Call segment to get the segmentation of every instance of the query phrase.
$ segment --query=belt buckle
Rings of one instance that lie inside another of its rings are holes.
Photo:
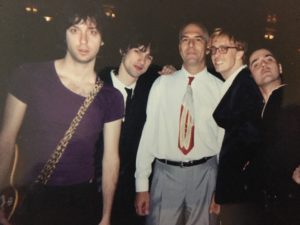
[[[180,166],[181,168],[185,167],[184,164],[184,162],[182,161],[180,161]]]

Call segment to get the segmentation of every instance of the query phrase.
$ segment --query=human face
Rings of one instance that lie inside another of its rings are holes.
[[[129,49],[127,51],[123,56],[120,69],[125,70],[126,74],[135,79],[138,79],[138,77],[145,73],[149,67],[151,63],[153,58],[151,55],[150,45],[146,47],[142,45],[138,47]]]
[[[236,47],[234,43],[226,36],[215,36],[211,41],[211,46],[209,47],[216,48],[218,50],[214,53],[216,54],[211,54],[211,59],[215,69],[218,73],[220,73],[225,80],[229,78],[237,69],[243,65],[242,57],[243,57],[244,52],[242,51],[238,51],[237,48],[229,48],[227,49],[227,53],[220,53],[219,49],[218,48],[221,47]]]
[[[281,83],[281,79],[280,75],[282,72],[282,68],[273,55],[269,50],[265,49],[261,49],[254,51],[251,55],[249,59],[249,67],[253,77],[255,81],[259,87],[275,86],[279,86]]]
[[[95,23],[89,19],[85,21],[82,20],[78,23],[73,25],[67,29],[66,34],[67,52],[67,56],[75,62],[86,64],[84,63],[94,62],[102,41],[100,32],[97,29]]]
[[[182,30],[182,34],[180,38],[179,45],[179,51],[181,56],[183,60],[183,64],[185,67],[187,69],[191,67],[200,67],[201,69],[205,67],[205,57],[206,43],[204,31],[198,26],[195,24],[189,24]]]

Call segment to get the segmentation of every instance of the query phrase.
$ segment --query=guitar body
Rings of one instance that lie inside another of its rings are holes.
[[[15,145],[14,159],[13,159],[11,172],[10,177],[10,186],[3,190],[0,194],[0,208],[4,214],[5,218],[9,221],[11,221],[12,217],[20,203],[21,197],[20,198],[20,193],[14,186],[14,177],[18,159],[19,152],[18,147],[19,146]]]
[[[12,216],[16,210],[20,202],[19,199],[20,201],[19,191],[15,188],[16,187],[10,186],[3,191],[0,196],[0,207],[4,213],[6,218],[9,220],[13,217]]]

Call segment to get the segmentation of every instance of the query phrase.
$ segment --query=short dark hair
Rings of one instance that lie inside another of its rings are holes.
[[[200,22],[196,21],[190,21],[188,22],[184,22],[186,23],[182,24],[179,30],[179,42],[181,39],[183,34],[183,30],[189,25],[195,25],[199,27],[203,31],[205,36],[204,37],[207,42],[209,38],[209,33],[207,28]]]
[[[103,30],[105,17],[102,11],[101,4],[96,0],[65,0],[61,2],[62,7],[57,10],[57,17],[55,21],[56,23],[56,29],[58,36],[58,44],[57,46],[60,51],[65,51],[66,45],[66,30],[72,26],[82,21],[86,22],[87,20],[91,20],[95,25],[97,29],[101,34],[103,38]]]
[[[282,60],[279,57],[278,50],[277,52],[274,48],[264,45],[266,46],[262,45],[258,45],[254,46],[250,46],[249,50],[249,54],[247,56],[247,61],[249,64],[250,56],[256,51],[262,49],[264,49],[270,52],[277,62],[279,63]]]
[[[98,1],[94,0],[64,0],[62,3],[63,6],[59,12],[58,19],[58,24],[59,32],[65,35],[65,31],[73,25],[77,24],[81,21],[87,22],[85,21],[90,20],[96,25],[97,30],[101,33],[102,33],[103,29],[103,25],[104,15],[102,12],[101,4]]]
[[[152,50],[152,44],[153,44],[150,37],[145,34],[145,32],[138,30],[132,30],[127,32],[125,37],[123,39],[120,44],[120,50],[122,55],[126,54],[128,51],[129,50],[133,48],[138,48],[142,46],[146,49],[147,47],[151,47]]]

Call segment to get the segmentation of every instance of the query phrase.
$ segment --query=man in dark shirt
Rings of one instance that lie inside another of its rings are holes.
[[[153,58],[151,50],[151,41],[140,32],[129,32],[126,44],[120,48],[121,62],[118,68],[106,68],[99,73],[100,78],[107,84],[111,85],[120,91],[123,97],[126,107],[122,125],[120,140],[120,170],[112,216],[112,224],[117,225],[121,224],[142,225],[144,218],[137,215],[134,208],[135,187],[134,178],[136,154],[142,131],[146,118],[146,109],[149,92],[153,82],[160,74],[167,73],[171,73],[175,69],[171,66],[166,66],[160,71],[160,66],[150,65]],[[101,139],[99,145],[99,150],[103,147]],[[98,168],[98,175],[101,168]],[[103,152],[98,150],[98,153]],[[97,156],[98,159],[102,158]]]
[[[287,103],[285,92],[288,86],[282,82],[282,67],[275,56],[270,50],[262,48],[255,51],[250,55],[249,62],[249,67],[254,78],[264,98],[265,105],[262,112],[264,144],[258,159],[260,172],[256,174],[262,184],[262,188],[264,195],[262,197],[265,208],[264,215],[265,221],[264,225],[294,225],[299,224],[300,218],[299,214],[300,202],[300,189],[295,178],[297,171],[297,167],[300,163],[300,141],[299,137],[300,133],[300,109],[299,105],[294,105]],[[293,173],[295,181],[292,179]]]

